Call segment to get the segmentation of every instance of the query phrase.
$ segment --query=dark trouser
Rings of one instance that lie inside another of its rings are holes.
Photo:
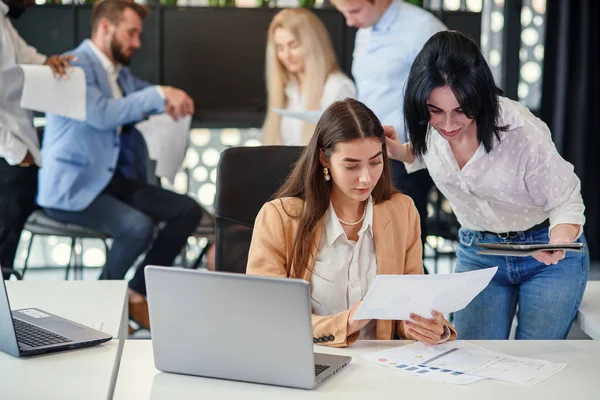
[[[144,260],[139,264],[133,279],[128,283],[131,289],[146,296],[146,288],[144,276],[145,265],[171,266],[190,235],[194,232],[202,216],[202,209],[196,201],[184,195],[136,181],[126,179],[117,173],[103,192],[82,212],[72,212],[53,209],[45,209],[46,213],[55,219],[80,225],[109,234],[114,239],[106,261],[106,279],[123,279],[129,269],[143,252],[148,250]],[[156,222],[165,222],[163,226],[153,241]]]
[[[21,232],[27,219],[35,207],[35,199],[37,191],[37,178],[38,168],[34,166],[30,167],[26,167],[12,166],[7,163],[4,158],[0,158],[0,266],[4,268],[13,268],[14,264],[14,259],[20,238]],[[9,279],[8,274],[3,274],[3,279]]]
[[[412,198],[418,211],[420,217],[421,233],[421,240],[424,245],[427,234],[426,224],[427,214],[427,197],[430,190],[433,185],[433,182],[426,168],[410,174],[407,173],[403,163],[395,160],[390,160],[391,164],[393,184],[398,190]]]

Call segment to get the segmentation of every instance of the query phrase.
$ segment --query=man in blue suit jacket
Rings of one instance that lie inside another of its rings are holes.
[[[84,122],[48,114],[42,147],[43,166],[40,170],[38,202],[50,216],[56,219],[88,227],[111,235],[113,242],[107,257],[106,272],[108,279],[123,279],[128,270],[143,252],[148,251],[129,284],[129,305],[130,317],[143,327],[149,328],[144,268],[148,264],[170,266],[197,226],[202,215],[202,208],[192,199],[147,183],[146,148],[141,135],[132,125],[152,115],[166,112],[175,118],[194,113],[193,102],[185,92],[169,87],[152,86],[134,77],[126,67],[132,54],[140,47],[140,36],[143,18],[147,15],[147,8],[124,0],[106,0],[96,4],[92,12],[92,37],[70,53],[76,57],[75,65],[84,68],[87,84],[87,118]],[[164,223],[155,239],[154,234],[157,222]]]

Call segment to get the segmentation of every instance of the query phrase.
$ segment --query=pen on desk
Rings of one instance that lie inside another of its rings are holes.
[[[423,362],[422,365],[427,365],[427,364],[445,356],[456,351],[458,351],[458,348],[453,348],[432,358]]]

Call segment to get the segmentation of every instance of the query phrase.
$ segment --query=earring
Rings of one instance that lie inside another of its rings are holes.
[[[326,168],[323,168],[324,176],[325,181],[330,181],[331,177],[330,177],[328,168],[324,167]]]

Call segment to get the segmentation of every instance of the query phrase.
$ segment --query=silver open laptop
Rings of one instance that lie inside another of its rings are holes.
[[[111,340],[112,336],[100,331],[84,326],[36,308],[23,309],[11,311],[7,292],[4,280],[0,279],[2,283],[0,287],[0,351],[17,357],[26,356],[91,346]]]
[[[155,365],[161,371],[308,389],[312,388],[350,362],[350,357],[313,353],[313,341],[308,282],[302,280],[258,277],[227,273],[208,272],[149,266],[145,271]]]

